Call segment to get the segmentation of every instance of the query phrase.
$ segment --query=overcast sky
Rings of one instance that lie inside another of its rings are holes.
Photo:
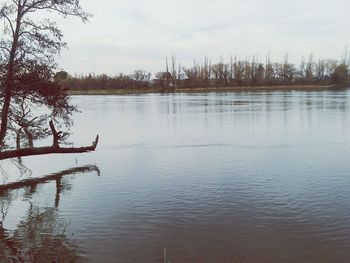
[[[273,60],[280,61],[287,51],[292,62],[298,62],[304,54],[306,58],[312,52],[316,58],[339,58],[350,41],[350,21],[349,16],[350,0],[287,0],[180,0],[81,0],[82,7],[94,15],[89,24],[83,24],[76,18],[60,21],[69,49],[63,53],[60,59],[60,67],[72,73],[87,73],[92,72],[114,74],[121,72],[130,73],[137,68],[154,72],[164,70],[165,58],[175,55],[178,61],[187,66],[192,65],[194,60],[201,62],[205,55],[216,62],[222,58],[227,61],[232,54],[244,58],[257,53],[263,58],[269,51]]]

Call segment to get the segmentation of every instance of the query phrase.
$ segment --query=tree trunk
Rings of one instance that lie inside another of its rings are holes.
[[[4,145],[4,140],[6,136],[8,125],[8,115],[9,115],[12,93],[14,86],[14,68],[16,55],[18,47],[18,42],[20,34],[21,21],[23,16],[22,11],[22,7],[20,2],[18,2],[18,8],[16,20],[16,27],[13,33],[13,40],[9,57],[7,72],[4,87],[4,101],[2,110],[1,115],[0,140],[0,146]]]
[[[4,140],[6,135],[8,124],[8,117],[11,99],[11,94],[9,88],[6,88],[6,85],[5,88],[5,93],[3,106],[1,114],[1,118],[0,137],[0,146],[4,144]]]

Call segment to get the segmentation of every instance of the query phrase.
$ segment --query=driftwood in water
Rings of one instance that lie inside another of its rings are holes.
[[[78,167],[72,168],[61,172],[55,173],[45,176],[38,178],[28,179],[17,182],[1,185],[0,186],[0,195],[7,191],[12,190],[14,190],[26,187],[34,187],[40,184],[42,184],[46,183],[50,181],[58,180],[65,176],[70,175],[81,173],[93,172],[93,171],[97,172],[98,176],[100,176],[100,171],[98,167],[94,165],[87,165],[89,166]]]
[[[99,136],[97,135],[91,146],[79,147],[60,147],[59,142],[61,138],[62,132],[57,132],[52,121],[50,121],[50,127],[52,132],[53,138],[53,142],[52,146],[42,147],[33,147],[14,150],[5,151],[0,153],[0,160],[29,156],[37,155],[54,154],[77,153],[84,153],[88,152],[95,151],[99,140]]]

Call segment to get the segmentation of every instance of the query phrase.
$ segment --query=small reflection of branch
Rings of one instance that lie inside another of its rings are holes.
[[[3,177],[3,182],[5,182],[9,177],[9,173],[4,170],[1,165],[0,163],[0,173]]]
[[[32,170],[28,168],[28,167],[24,165],[21,158],[17,158],[19,159],[10,159],[13,164],[17,167],[20,173],[20,177],[23,177],[27,172],[30,177],[32,174]]]
[[[50,181],[56,180],[56,181],[61,179],[61,178],[65,176],[70,175],[81,173],[86,173],[95,171],[99,177],[101,175],[100,172],[99,168],[95,165],[89,165],[85,166],[72,168],[56,173],[55,173],[39,178],[22,180],[22,181],[7,184],[1,185],[0,186],[0,195],[7,191],[12,190],[18,189],[26,187],[31,187],[35,188],[37,185],[46,183]]]

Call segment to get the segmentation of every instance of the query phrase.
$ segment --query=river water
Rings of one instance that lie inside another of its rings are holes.
[[[165,262],[188,262],[309,263],[350,262],[350,91],[307,91],[188,94],[117,96],[75,96],[72,101],[82,112],[74,115],[75,124],[71,138],[75,145],[89,145],[98,132],[101,138],[96,153],[75,155],[57,155],[23,158],[23,166],[13,161],[2,161],[2,183],[45,176],[56,173],[55,177],[3,193],[0,199],[2,224],[0,230],[0,262]]]

